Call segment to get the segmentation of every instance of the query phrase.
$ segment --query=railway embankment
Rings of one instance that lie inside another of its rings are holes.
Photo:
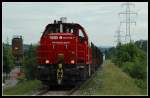
[[[142,89],[139,88],[135,83],[134,79],[130,77],[130,76],[125,73],[119,68],[109,61],[105,61],[102,68],[98,69],[98,71],[93,75],[91,79],[87,80],[80,88],[78,92],[74,93],[76,94],[83,95],[146,95],[147,92],[143,92]]]

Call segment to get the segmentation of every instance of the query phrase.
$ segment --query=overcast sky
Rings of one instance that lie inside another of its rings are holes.
[[[125,7],[121,7],[122,2],[101,2],[85,3],[81,2],[77,3],[69,2],[59,2],[61,3],[53,2],[43,2],[31,3],[33,2],[28,3],[22,2],[22,3],[3,2],[2,5],[2,41],[5,42],[8,36],[10,44],[12,39],[13,35],[22,35],[25,44],[36,43],[38,42],[42,33],[40,33],[44,30],[45,26],[49,23],[52,23],[54,19],[60,19],[60,17],[67,17],[67,22],[72,22],[81,24],[85,29],[87,32],[89,37],[92,42],[99,46],[112,46],[116,45],[116,41],[115,43],[116,38],[113,36],[117,35],[115,33],[119,26],[120,21],[124,19],[122,16],[119,17],[118,13],[124,11],[125,11]],[[131,10],[132,10],[138,13],[137,17],[136,15],[130,18],[134,18],[134,21],[136,21],[136,27],[132,26],[131,30],[132,40],[148,39],[148,3],[146,2],[131,2],[135,5],[134,9],[131,5]],[[126,34],[122,32],[123,37]]]

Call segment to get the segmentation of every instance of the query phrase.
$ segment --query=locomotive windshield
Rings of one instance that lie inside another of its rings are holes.
[[[87,35],[86,35],[84,30],[80,25],[71,23],[56,23],[58,24],[55,23],[53,24],[49,24],[47,25],[43,34],[43,36],[47,36],[48,34],[55,33],[71,33],[77,36],[84,37],[82,38],[87,38]]]
[[[71,24],[67,24],[64,23],[60,24],[51,24],[47,25],[47,26],[44,32],[44,35],[47,35],[51,33],[56,33],[60,32],[67,33],[72,33],[77,32],[77,30],[75,26],[76,25]]]

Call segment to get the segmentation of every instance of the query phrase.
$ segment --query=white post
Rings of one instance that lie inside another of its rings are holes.
[[[88,67],[89,65],[89,78],[91,75],[91,65],[89,63]]]
[[[61,22],[60,24],[60,31],[62,34],[63,30],[63,26]]]

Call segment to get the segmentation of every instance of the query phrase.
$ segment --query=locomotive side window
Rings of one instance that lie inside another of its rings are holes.
[[[80,42],[82,43],[85,37],[83,32],[80,28],[78,31],[79,37]]]
[[[85,38],[84,37],[84,35],[81,29],[79,29],[79,37]]]
[[[45,36],[49,34],[50,33],[55,33],[60,32],[60,28],[58,24],[48,24],[50,25],[46,25],[48,26],[46,27],[43,35]]]
[[[52,27],[48,27],[47,31],[46,29],[46,34],[50,33],[48,32],[53,32]]]

